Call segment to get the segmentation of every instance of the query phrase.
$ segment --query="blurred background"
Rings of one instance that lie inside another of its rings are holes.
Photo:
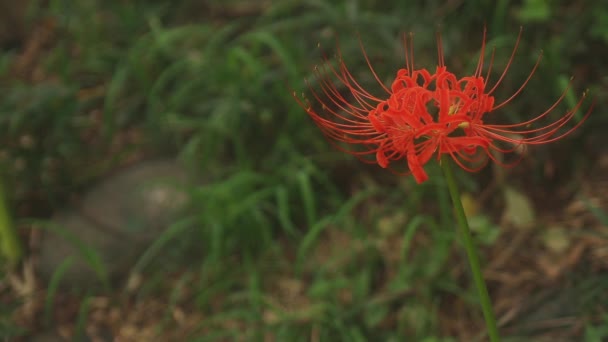
[[[505,341],[604,341],[608,340],[608,121],[605,111],[608,64],[608,5],[600,1],[522,0],[373,1],[115,0],[31,1],[0,1],[0,62],[2,93],[0,100],[0,227],[3,266],[0,276],[0,339],[13,341],[484,341],[484,326],[465,256],[456,242],[451,207],[440,172],[432,161],[427,167],[431,180],[422,185],[334,150],[291,95],[308,92],[304,79],[314,82],[313,67],[335,56],[337,38],[346,64],[362,85],[376,85],[360,51],[359,36],[380,78],[389,83],[404,63],[400,34],[414,33],[416,68],[436,68],[436,32],[441,32],[446,63],[452,72],[462,76],[475,71],[484,25],[488,28],[488,47],[496,47],[492,77],[498,77],[508,60],[521,25],[524,30],[517,54],[496,96],[504,100],[519,88],[543,50],[543,60],[524,92],[494,116],[502,123],[525,121],[543,112],[559,98],[573,76],[573,85],[552,115],[561,116],[588,90],[597,106],[581,129],[559,142],[529,149],[518,167],[506,170],[491,164],[477,174],[458,173],[468,216],[484,258],[485,274]],[[576,122],[591,104],[586,100]]]

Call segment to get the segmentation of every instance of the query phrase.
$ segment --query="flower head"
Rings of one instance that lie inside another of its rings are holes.
[[[321,106],[320,110],[315,109],[308,100],[296,98],[321,130],[338,148],[367,162],[376,163],[397,172],[392,167],[395,161],[406,160],[407,168],[405,174],[411,174],[419,184],[429,179],[423,167],[433,157],[439,158],[444,154],[448,154],[464,169],[472,172],[481,169],[488,160],[504,165],[492,152],[510,153],[515,152],[526,146],[553,142],[571,133],[590,115],[592,107],[578,123],[569,129],[563,130],[579,110],[587,94],[582,96],[576,105],[556,120],[550,121],[549,114],[554,111],[563,100],[570,86],[562,94],[546,111],[527,121],[513,124],[495,124],[486,122],[487,115],[498,111],[522,92],[539,65],[542,55],[538,59],[527,78],[515,93],[498,104],[493,95],[503,80],[514,58],[521,36],[521,29],[507,65],[494,85],[489,84],[494,55],[492,51],[486,74],[482,75],[485,51],[485,29],[476,71],[471,75],[459,78],[445,66],[440,36],[438,39],[438,64],[433,73],[426,69],[415,69],[412,45],[413,36],[404,36],[405,68],[399,69],[390,87],[384,84],[374,70],[362,44],[361,49],[371,73],[385,93],[382,97],[375,96],[362,87],[347,68],[339,52],[337,67],[327,63],[315,68],[315,75],[320,91],[309,84],[311,95]]]

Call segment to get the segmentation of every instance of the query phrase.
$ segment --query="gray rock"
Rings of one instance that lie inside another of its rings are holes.
[[[81,204],[76,208],[70,208],[55,215],[49,228],[44,232],[39,251],[38,272],[46,282],[61,268],[65,269],[61,278],[61,284],[68,287],[89,286],[107,276],[109,280],[124,281],[130,268],[138,257],[152,241],[156,238],[174,221],[178,218],[188,202],[188,196],[185,190],[188,185],[192,185],[184,168],[171,159],[144,162],[112,175],[101,182],[84,195]]]

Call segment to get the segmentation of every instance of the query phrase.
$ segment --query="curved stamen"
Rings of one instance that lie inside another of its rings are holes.
[[[492,108],[492,110],[496,110],[502,107],[506,104],[512,100],[521,93],[528,83],[538,67],[542,58],[542,50],[533,68],[530,73],[526,79],[517,91],[506,100]],[[488,94],[492,93],[492,91],[491,90]]]
[[[497,82],[487,94],[492,94],[500,84],[506,75],[507,71],[508,71],[516,53],[522,35],[523,29],[523,27],[520,27],[520,30],[515,44],[511,55],[504,70],[499,79]]]

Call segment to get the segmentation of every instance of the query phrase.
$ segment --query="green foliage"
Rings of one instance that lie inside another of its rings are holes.
[[[551,14],[551,5],[549,0],[526,0],[523,4],[518,13],[519,19],[524,23],[536,22],[541,22],[545,21],[550,18]]]
[[[599,342],[606,339],[608,336],[608,317],[604,317],[603,322],[597,325],[590,325],[586,327],[585,332],[585,342]]]
[[[16,204],[37,203],[28,216],[44,216],[65,204],[69,196],[133,155],[177,155],[205,181],[190,191],[193,213],[172,225],[148,248],[133,268],[133,272],[164,279],[169,262],[187,274],[172,284],[163,329],[171,329],[170,310],[184,300],[208,316],[190,333],[193,341],[260,340],[267,334],[279,341],[309,341],[313,333],[320,341],[401,341],[405,335],[415,341],[452,341],[441,333],[438,311],[451,298],[461,298],[472,306],[471,289],[451,271],[460,260],[451,249],[454,236],[452,214],[443,183],[435,177],[426,186],[414,186],[412,181],[364,165],[332,149],[292,96],[306,91],[305,77],[314,85],[313,68],[325,55],[331,60],[335,55],[337,37],[344,60],[363,85],[377,88],[359,48],[358,35],[382,80],[388,81],[404,63],[400,43],[400,32],[415,32],[416,66],[433,68],[436,64],[435,33],[441,31],[448,63],[458,75],[472,70],[477,61],[483,27],[487,22],[489,47],[496,47],[494,81],[499,77],[511,51],[519,25],[526,25],[518,53],[499,94],[503,100],[517,90],[528,74],[542,48],[545,58],[526,92],[504,110],[504,119],[516,121],[542,112],[558,98],[573,72],[578,77],[561,110],[573,107],[584,86],[588,86],[600,104],[607,96],[598,90],[607,70],[603,58],[608,40],[608,15],[599,2],[581,1],[571,8],[563,1],[469,1],[465,3],[438,1],[284,1],[280,2],[206,1],[202,10],[196,1],[55,1],[31,10],[32,18],[52,17],[57,21],[57,40],[38,62],[42,80],[11,79],[0,100],[0,158],[14,192],[11,199]],[[67,259],[48,285],[45,312],[48,321],[63,272],[73,260]],[[499,232],[485,215],[477,223],[480,241],[491,247]],[[95,252],[73,242],[104,283],[108,280]],[[78,334],[83,334],[91,301],[84,298],[77,319]],[[0,70],[5,71],[19,56],[15,50],[0,55]],[[595,115],[581,132],[591,131],[606,118]],[[589,326],[587,336],[606,336],[602,327]],[[592,47],[592,39],[603,41],[598,52]],[[471,188],[478,184],[469,177],[462,181]],[[572,149],[581,144],[580,139],[572,138]],[[282,287],[287,280],[291,293]]]

